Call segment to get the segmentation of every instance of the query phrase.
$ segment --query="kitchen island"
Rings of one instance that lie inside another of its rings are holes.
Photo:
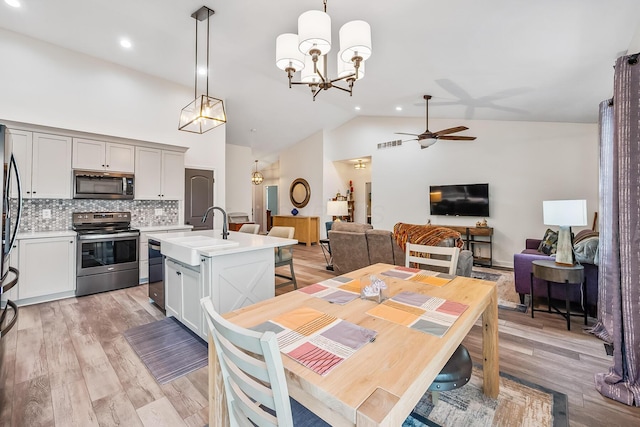
[[[227,240],[222,239],[220,230],[149,234],[149,238],[161,242],[161,252],[165,257],[165,278],[164,283],[166,316],[173,316],[194,332],[206,340],[208,331],[199,300],[204,297],[211,297],[216,311],[224,313],[274,297],[275,293],[274,248],[296,244],[298,240],[235,232],[230,232]]]

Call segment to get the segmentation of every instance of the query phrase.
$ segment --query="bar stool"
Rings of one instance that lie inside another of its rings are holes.
[[[428,390],[432,393],[432,402],[435,407],[439,398],[439,393],[443,391],[447,391],[459,388],[468,383],[470,379],[472,370],[472,361],[467,349],[461,344],[452,355],[449,360],[434,380]]]

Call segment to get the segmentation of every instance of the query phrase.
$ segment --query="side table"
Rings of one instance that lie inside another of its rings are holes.
[[[584,274],[584,268],[582,265],[566,266],[556,264],[553,260],[536,260],[532,262],[532,272],[530,278],[531,316],[533,319],[535,311],[546,311],[539,309],[534,309],[534,296],[533,277],[547,281],[547,292],[548,308],[547,312],[551,313],[552,308],[567,320],[567,329],[570,330],[570,320],[571,316],[582,316],[582,314],[576,313],[571,313],[569,295],[569,286],[574,285],[579,285],[585,302],[587,298],[586,289],[586,278]],[[566,307],[566,311],[562,312],[552,304],[550,294],[551,282],[555,282],[556,286],[565,286]],[[585,308],[584,313],[584,324],[587,325],[587,311]]]

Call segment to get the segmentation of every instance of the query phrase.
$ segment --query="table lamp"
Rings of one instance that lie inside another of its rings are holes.
[[[587,226],[587,215],[586,200],[555,200],[551,201],[543,201],[543,221],[545,225],[554,225],[559,227],[556,256],[556,265],[572,266],[576,263],[573,251],[573,237],[571,231],[571,226]]]
[[[327,215],[338,217],[334,221],[340,221],[342,216],[348,215],[348,201],[336,201],[330,200],[327,204]]]

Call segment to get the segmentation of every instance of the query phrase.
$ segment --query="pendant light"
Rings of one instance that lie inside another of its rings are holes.
[[[308,11],[300,15],[298,19],[298,34],[286,33],[276,37],[276,66],[286,72],[290,88],[294,85],[306,85],[310,88],[314,100],[321,91],[336,88],[352,95],[354,83],[364,77],[364,64],[371,54],[371,29],[367,22],[360,20],[351,21],[343,25],[339,31],[340,50],[337,55],[337,77],[333,79],[329,78],[327,70],[327,54],[332,49],[331,36],[331,19],[327,12],[327,0],[323,0],[323,11],[315,10]],[[294,73],[301,71],[300,81],[293,81]],[[348,87],[342,87],[336,83],[347,83]]]
[[[210,72],[209,61],[209,48],[210,18],[215,12],[207,7],[203,6],[190,16],[196,20],[195,52],[196,50],[195,69],[194,100],[181,110],[179,125],[179,130],[201,134],[227,122],[223,101],[209,96],[209,76]],[[198,95],[198,30],[199,23],[203,22],[206,18],[207,29],[206,46],[206,94]]]
[[[259,185],[263,182],[264,178],[262,174],[258,171],[258,160],[255,160],[255,172],[252,173],[251,182],[255,185]]]

